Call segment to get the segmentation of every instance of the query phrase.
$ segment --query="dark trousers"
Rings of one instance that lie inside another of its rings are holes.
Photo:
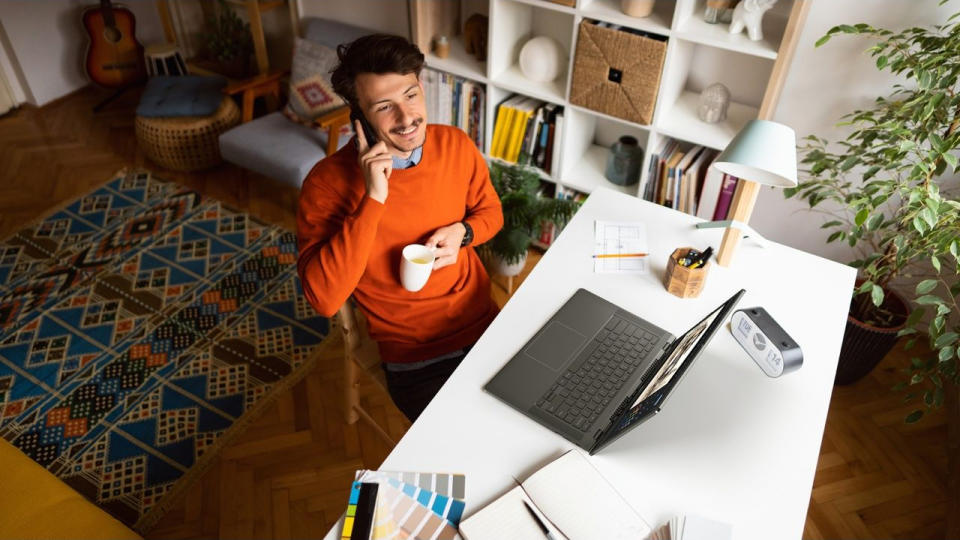
[[[419,369],[407,371],[392,371],[385,368],[385,373],[389,394],[396,405],[407,417],[412,423],[416,420],[466,355],[467,354],[434,363]]]

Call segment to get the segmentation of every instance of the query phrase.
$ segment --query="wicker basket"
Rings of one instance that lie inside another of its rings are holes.
[[[217,111],[212,115],[203,117],[193,116],[187,117],[157,118],[136,116],[135,125],[136,136],[140,147],[151,160],[168,169],[176,171],[194,171],[209,168],[222,162],[218,141],[219,135],[238,124],[240,119],[239,109],[230,97],[224,97]]]
[[[598,26],[587,21],[581,21],[579,30],[574,65],[570,102],[578,105],[637,123],[651,125],[666,51],[667,42],[627,32]]]

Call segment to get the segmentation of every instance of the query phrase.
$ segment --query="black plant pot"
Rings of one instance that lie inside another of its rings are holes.
[[[898,341],[898,332],[904,328],[906,318],[909,312],[906,304],[900,296],[890,290],[885,290],[885,308],[902,315],[901,324],[888,328],[879,327],[862,322],[848,314],[845,332],[842,343],[835,380],[836,385],[847,385],[857,381],[869,373],[885,357]]]

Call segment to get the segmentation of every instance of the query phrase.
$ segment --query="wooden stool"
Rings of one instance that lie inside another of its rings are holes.
[[[136,116],[135,129],[137,141],[144,152],[151,160],[168,169],[176,171],[194,171],[209,168],[222,162],[218,139],[222,133],[237,125],[240,120],[240,111],[231,98],[224,97],[217,111],[209,116],[195,116],[160,118]]]

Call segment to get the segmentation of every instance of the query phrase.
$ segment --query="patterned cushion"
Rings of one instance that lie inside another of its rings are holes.
[[[329,79],[331,70],[336,66],[338,59],[335,51],[326,46],[299,38],[295,39],[288,103],[284,110],[285,116],[293,121],[307,125],[312,125],[313,120],[346,103],[333,90]]]
[[[162,117],[209,116],[216,112],[223,98],[222,89],[226,84],[226,79],[219,76],[156,76],[149,79],[135,114],[144,117]]]

